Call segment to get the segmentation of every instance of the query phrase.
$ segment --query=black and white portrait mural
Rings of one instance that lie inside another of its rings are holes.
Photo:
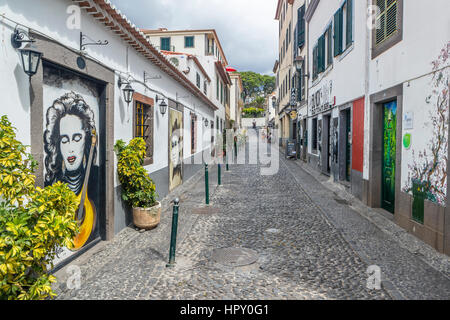
[[[75,74],[50,66],[44,66],[44,133],[43,137],[44,141],[45,186],[52,185],[56,182],[61,181],[67,184],[72,191],[77,195],[80,205],[76,213],[76,218],[80,228],[80,232],[73,241],[75,246],[71,248],[60,248],[55,264],[59,263],[84,247],[99,236],[98,214],[100,201],[99,182],[99,168],[98,145],[103,142],[98,139],[100,103],[99,90],[98,84]]]
[[[182,171],[183,149],[183,137],[182,133],[183,125],[183,115],[181,112],[171,109],[170,108],[169,137],[169,190],[171,191],[181,184],[182,184]]]

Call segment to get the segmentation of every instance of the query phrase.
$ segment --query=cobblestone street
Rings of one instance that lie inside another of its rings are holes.
[[[61,284],[57,291],[60,299],[292,299],[450,299],[449,260],[407,234],[403,234],[393,222],[376,213],[364,214],[362,209],[356,213],[358,204],[351,204],[351,200],[343,201],[337,193],[324,187],[320,181],[311,175],[295,162],[286,160],[281,153],[278,174],[270,176],[260,175],[260,165],[231,165],[229,173],[223,169],[222,186],[217,187],[217,165],[211,172],[211,204],[209,208],[204,207],[204,178],[201,171],[163,202],[163,214],[161,226],[143,234],[129,227],[110,242],[93,249],[91,254],[72,263],[81,267],[82,274],[81,289],[70,290],[64,285],[66,270],[62,269],[57,275]],[[246,248],[256,251],[258,259],[255,264],[239,267],[233,267],[218,263],[212,257],[214,250],[220,248]],[[168,202],[179,195],[181,202],[176,268],[165,268],[168,259],[171,221],[171,206]],[[382,290],[367,290],[367,267],[374,264],[380,266],[382,273]],[[384,227],[374,224],[379,220]]]

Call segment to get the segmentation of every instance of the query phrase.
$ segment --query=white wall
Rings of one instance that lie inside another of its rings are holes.
[[[308,50],[310,59],[309,64],[309,94],[310,96],[322,88],[324,84],[328,85],[331,82],[332,87],[330,101],[336,96],[336,107],[355,100],[365,95],[364,78],[365,80],[365,66],[366,24],[366,5],[365,1],[353,0],[353,45],[340,55],[335,58],[333,53],[333,64],[318,76],[317,80],[313,81],[312,77],[313,73],[313,50],[320,36],[324,34],[330,23],[333,23],[334,15],[344,2],[341,0],[329,0],[320,2],[309,24],[309,41]],[[335,30],[332,26],[332,34]]]
[[[131,48],[116,35],[83,11],[82,10],[81,31],[97,40],[109,40],[109,46],[97,46],[87,47],[87,53],[110,68],[124,72],[129,71],[134,78],[143,81],[144,70],[150,75],[161,75],[162,79],[149,81],[147,85],[175,100],[177,93],[182,96],[190,95],[189,91]],[[24,144],[30,144],[30,106],[28,77],[24,73],[21,65],[19,53],[11,47],[10,37],[16,25],[0,21],[2,29],[0,48],[0,71],[2,75],[0,79],[0,92],[4,97],[1,109],[1,115],[6,114],[18,129],[18,137]],[[74,3],[70,1],[44,0],[34,1],[31,7],[29,0],[12,1],[0,0],[0,13],[11,19],[40,32],[73,49],[79,48],[79,36],[80,30],[71,30],[66,27],[67,8]],[[154,164],[145,168],[151,173],[168,166],[168,112],[163,117],[159,111],[159,107],[155,105],[154,126]],[[122,91],[115,85],[114,117],[114,142],[121,138],[128,142],[132,137],[132,104],[128,107],[123,98]],[[214,119],[214,112],[201,101],[194,97],[182,103],[194,110],[194,104],[200,119],[204,116],[210,120]],[[138,92],[154,99],[156,94],[137,83],[132,83],[133,88]],[[115,186],[120,185],[116,175]],[[190,121],[190,117],[185,118],[185,123]],[[129,63],[127,67],[127,50]],[[205,148],[210,146],[204,143]]]

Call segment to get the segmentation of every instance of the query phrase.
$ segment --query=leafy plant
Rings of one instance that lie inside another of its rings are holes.
[[[118,174],[119,180],[122,185],[122,199],[131,206],[135,208],[139,207],[146,208],[153,207],[156,203],[157,194],[155,191],[155,186],[152,180],[143,166],[143,162],[146,152],[146,142],[141,138],[134,138],[128,145],[122,140],[118,140],[115,146],[115,150],[118,156]]]
[[[262,117],[265,111],[265,110],[260,108],[256,108],[250,107],[251,108],[246,108],[242,110],[243,114],[242,117],[245,118],[257,118]]]
[[[64,246],[69,247],[73,246],[72,240],[78,232],[78,226],[74,216],[79,203],[74,193],[64,184],[58,182],[52,186],[43,189],[34,187],[35,177],[33,173],[37,164],[31,155],[26,152],[26,147],[16,139],[15,131],[7,117],[3,116],[0,121],[0,271],[0,299],[40,300],[55,296],[51,288],[51,283],[56,281],[55,277],[47,273],[49,267],[53,268],[53,261],[58,248]]]

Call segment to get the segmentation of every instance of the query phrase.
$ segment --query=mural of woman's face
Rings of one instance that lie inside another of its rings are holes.
[[[173,134],[171,141],[171,157],[172,163],[174,167],[178,166],[180,162],[180,152],[179,154],[180,147],[179,145],[180,141],[179,137],[177,134]]]
[[[74,171],[78,169],[82,163],[83,159],[86,139],[85,133],[82,125],[82,121],[79,117],[72,115],[68,115],[60,119],[60,148],[63,159],[67,171]]]

